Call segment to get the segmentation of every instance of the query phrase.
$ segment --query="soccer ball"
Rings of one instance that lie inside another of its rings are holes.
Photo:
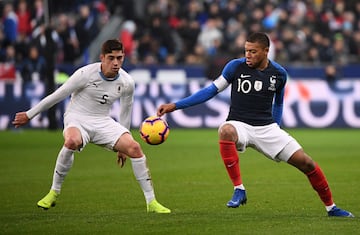
[[[161,118],[157,116],[150,116],[145,119],[142,123],[139,130],[140,131],[140,135],[143,141],[151,145],[158,145],[164,142],[167,138],[169,134],[170,130],[168,125],[166,121]]]

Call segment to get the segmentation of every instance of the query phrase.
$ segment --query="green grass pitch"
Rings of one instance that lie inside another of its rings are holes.
[[[36,208],[36,202],[49,191],[56,157],[63,141],[61,131],[51,132],[43,130],[26,130],[16,131],[0,131],[0,234],[168,234],[324,234],[360,234],[360,150],[360,129],[292,129],[288,130],[302,145],[308,154],[319,163],[326,175],[338,206],[351,211],[357,218],[329,218],[320,200],[304,175],[285,163],[276,163],[267,159],[255,151],[250,149],[240,156],[242,176],[248,195],[248,204],[235,209],[229,209],[225,205],[232,195],[233,189],[219,155],[216,129],[172,129],[167,142],[158,146],[150,146],[140,140],[137,130],[133,131],[134,136],[142,145],[147,156],[158,201],[172,209],[172,214],[147,214],[145,203],[141,190],[134,177],[128,161],[123,169],[116,166],[116,154],[93,145],[88,145],[83,152],[75,155],[74,165],[66,179],[56,207],[46,211]]]

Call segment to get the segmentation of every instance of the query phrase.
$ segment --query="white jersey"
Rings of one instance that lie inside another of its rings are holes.
[[[131,116],[135,85],[134,81],[130,75],[124,70],[120,69],[117,77],[113,79],[106,78],[101,72],[101,62],[90,64],[76,70],[72,76],[59,88],[53,93],[46,97],[35,106],[27,111],[27,115],[30,119],[42,112],[48,109],[57,103],[71,95],[71,100],[66,110],[66,113],[73,113],[85,116],[94,117],[109,116],[110,110],[112,105],[116,100],[120,99],[121,110],[119,119],[121,124],[128,129],[130,129]]]

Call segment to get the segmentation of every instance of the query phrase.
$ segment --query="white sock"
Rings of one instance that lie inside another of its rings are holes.
[[[58,193],[60,193],[62,184],[65,178],[65,177],[71,168],[73,164],[74,158],[74,150],[69,149],[64,146],[63,146],[58,155],[54,171],[52,184],[51,189],[55,190]]]
[[[245,190],[245,188],[243,184],[235,186],[234,185],[234,190],[238,188],[239,189]]]
[[[154,189],[153,188],[152,181],[149,169],[148,168],[146,160],[146,156],[144,155],[143,157],[139,158],[131,158],[131,160],[133,171],[135,177],[139,183],[142,190],[144,194],[146,202],[149,203],[154,199],[155,199]]]
[[[334,206],[336,206],[334,203],[333,204],[329,206],[325,206],[325,207],[328,213]]]

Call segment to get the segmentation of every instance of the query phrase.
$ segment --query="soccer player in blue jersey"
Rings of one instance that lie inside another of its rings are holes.
[[[210,85],[189,96],[174,103],[162,104],[157,108],[157,115],[161,116],[167,113],[199,104],[210,99],[231,85],[231,100],[229,113],[227,119],[218,129],[220,153],[229,176],[234,186],[234,193],[227,206],[231,208],[235,208],[246,203],[247,199],[246,191],[241,178],[238,151],[244,152],[247,147],[252,147],[274,161],[283,161],[295,167],[305,174],[313,188],[317,192],[325,207],[329,216],[354,217],[352,213],[338,208],[335,204],[326,178],[319,165],[306,154],[298,142],[286,132],[280,128],[283,108],[283,102],[287,73],[284,68],[275,62],[268,59],[269,39],[265,33],[258,32],[250,35],[245,42],[245,57],[232,60],[226,64],[220,76]]]

